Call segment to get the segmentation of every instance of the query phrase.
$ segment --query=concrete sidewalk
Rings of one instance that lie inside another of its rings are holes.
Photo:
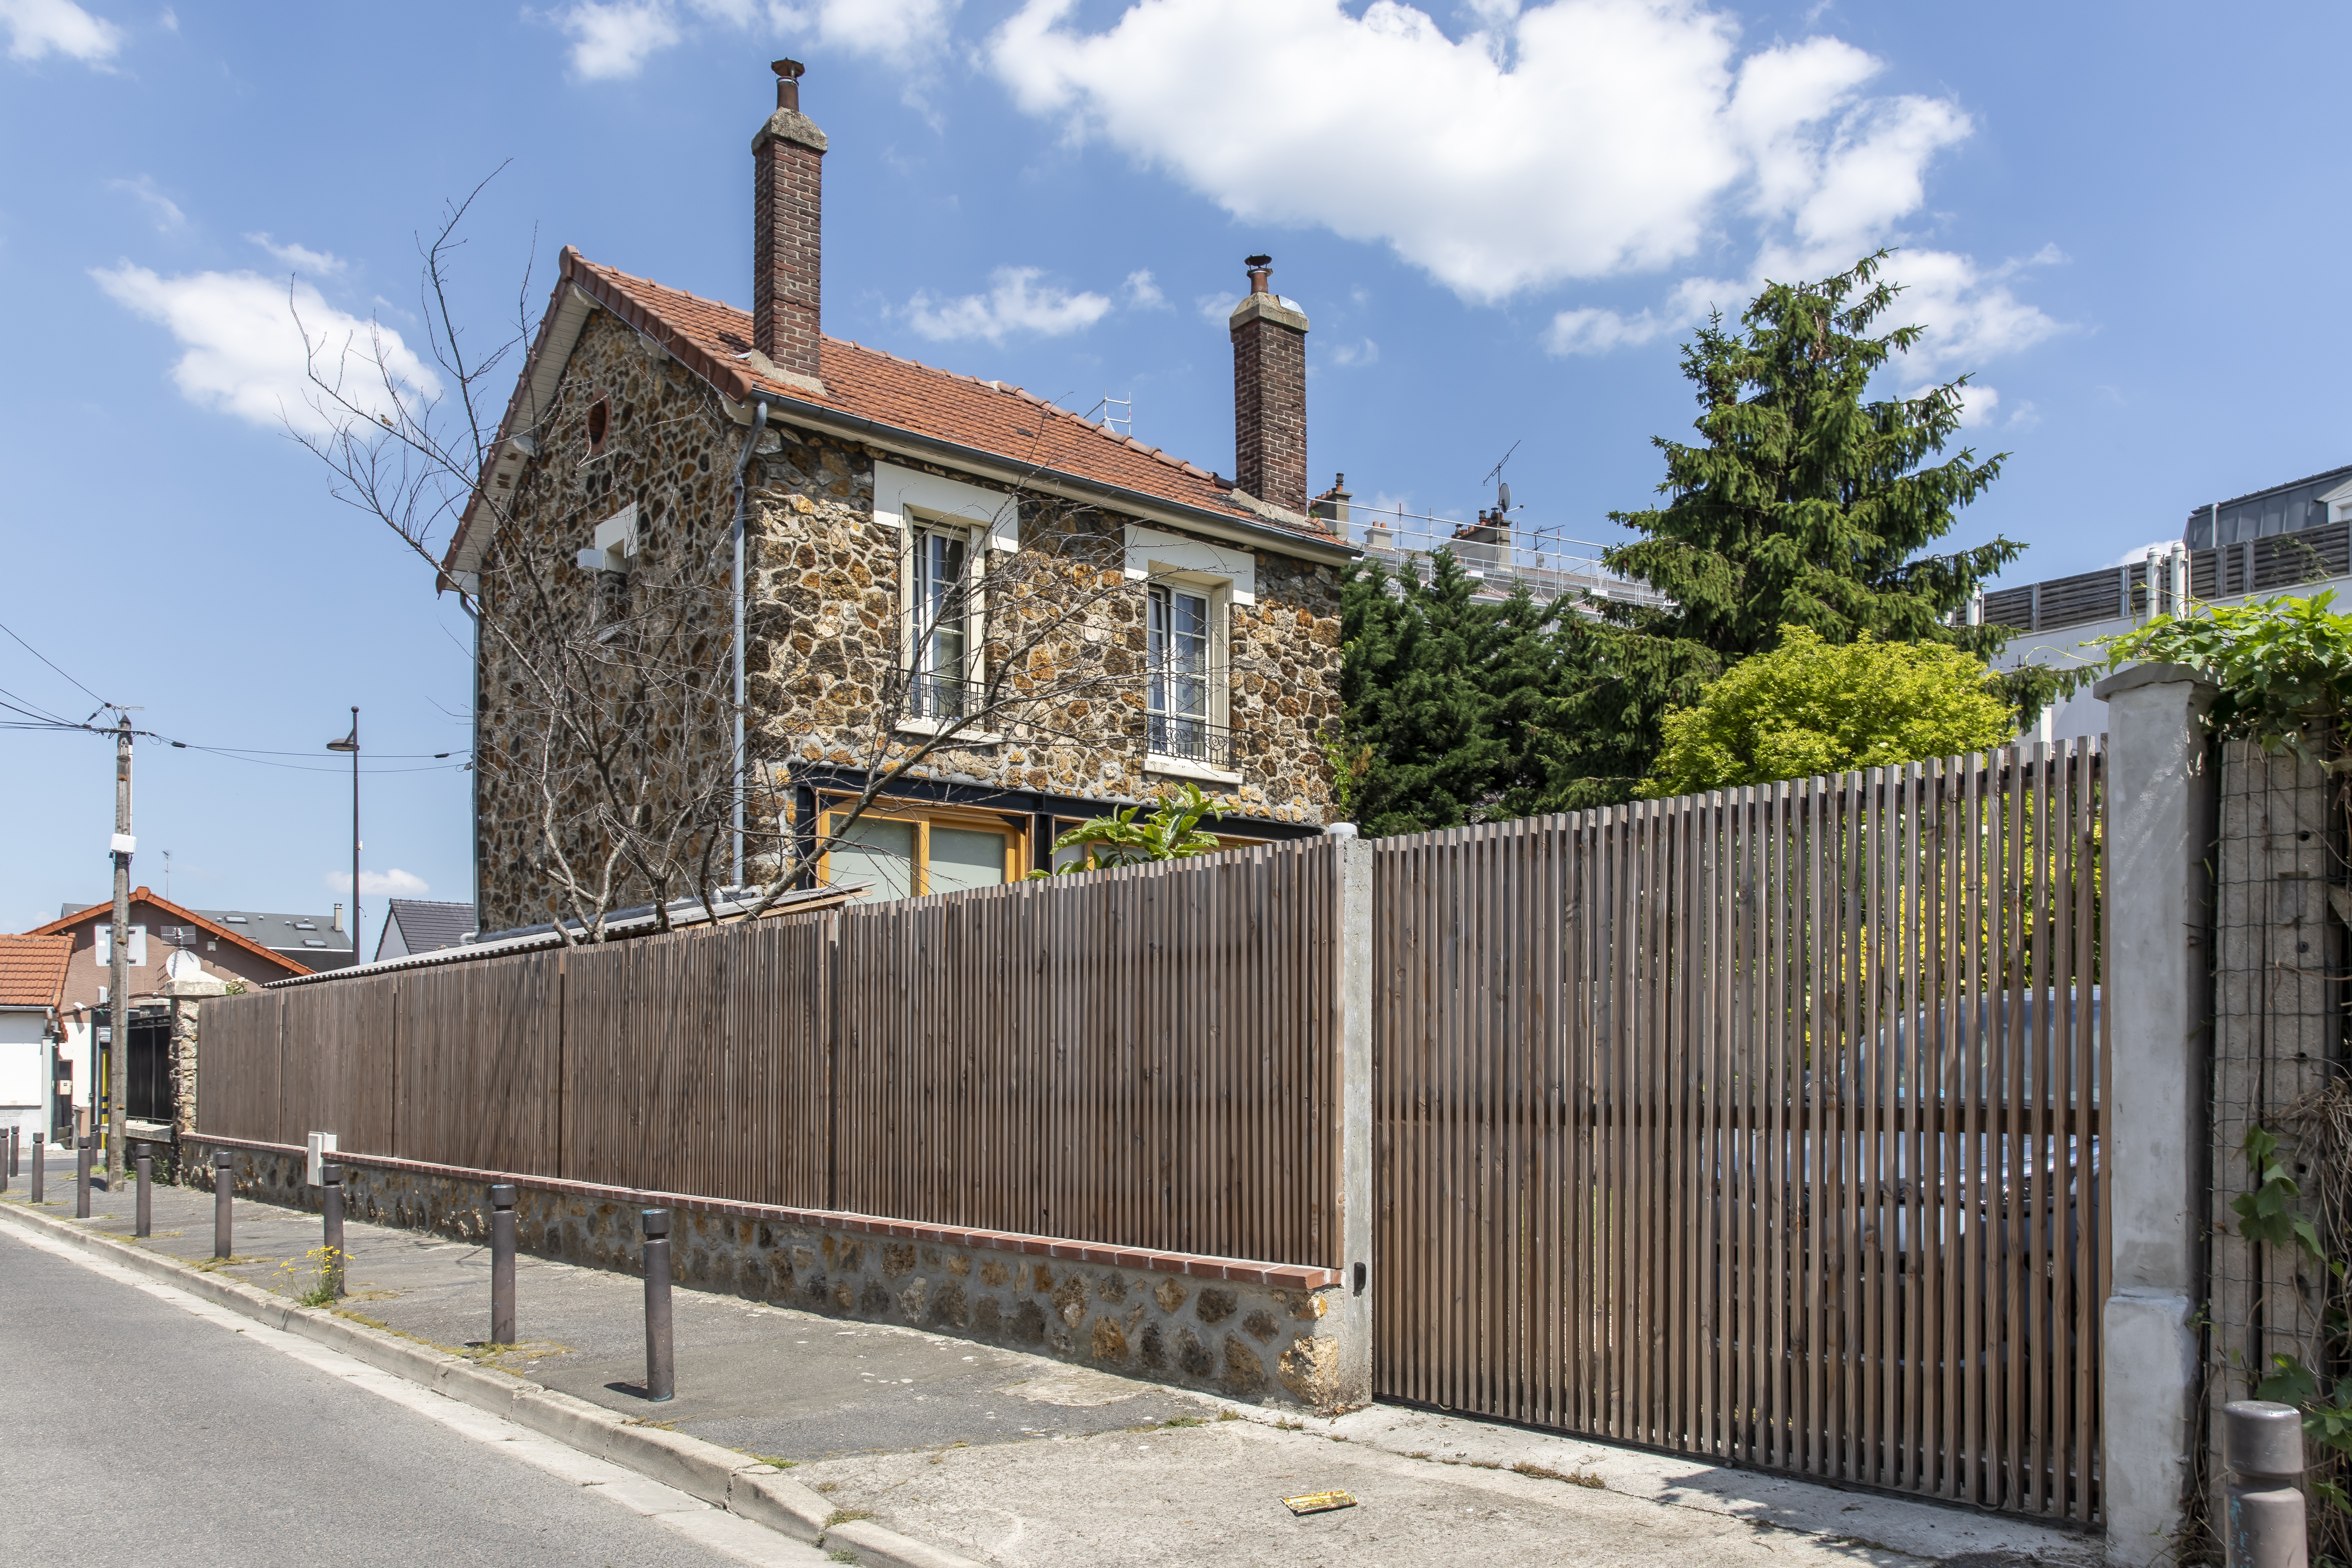
[[[519,1345],[488,1348],[488,1252],[426,1234],[352,1223],[346,1315],[656,1425],[783,1465],[844,1511],[983,1562],[1043,1568],[1132,1563],[1419,1563],[1487,1568],[1496,1562],[1637,1563],[1664,1552],[1727,1564],[2094,1562],[2096,1542],[2004,1518],[1858,1493],[1383,1405],[1331,1421],[1297,1419],[930,1332],[839,1321],[725,1295],[676,1292],[677,1398],[659,1406],[644,1401],[640,1280],[529,1257],[518,1259]],[[310,1286],[318,1215],[238,1201],[235,1259],[218,1271],[290,1298]],[[150,1249],[210,1269],[212,1198],[207,1192],[157,1186]],[[131,1194],[94,1192],[89,1229],[129,1240]],[[1281,1497],[1337,1489],[1355,1494],[1357,1508],[1293,1519]],[[72,1215],[72,1164],[60,1156],[48,1166],[47,1214]],[[23,1206],[28,1184],[17,1177],[0,1205]]]

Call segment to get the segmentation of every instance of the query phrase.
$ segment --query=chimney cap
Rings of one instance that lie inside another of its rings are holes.
[[[805,74],[806,67],[801,62],[788,58],[772,61],[772,68],[778,77],[789,80],[797,80]]]
[[[1245,267],[1255,268],[1269,267],[1273,258],[1270,255],[1255,254],[1244,258]]]

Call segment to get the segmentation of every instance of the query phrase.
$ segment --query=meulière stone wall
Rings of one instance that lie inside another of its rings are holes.
[[[1126,517],[1032,493],[1018,498],[1020,551],[981,552],[986,634],[1032,700],[986,742],[942,747],[909,764],[922,740],[896,726],[903,688],[902,530],[875,517],[874,463],[926,466],[776,418],[761,436],[748,470],[746,660],[752,796],[746,815],[753,871],[764,870],[790,819],[792,774],[811,765],[858,771],[903,765],[917,776],[1118,803],[1149,797],[1176,782],[1147,771],[1143,731],[1146,584],[1124,576]],[[631,614],[662,623],[664,658],[706,675],[701,686],[632,712],[633,733],[677,795],[709,789],[715,768],[731,773],[727,639],[734,468],[748,435],[710,390],[601,309],[584,328],[485,567],[478,700],[480,819],[476,855],[486,931],[545,921],[553,913],[540,762],[544,705],[534,676],[555,663],[618,684],[620,650],[600,665],[592,636],[612,606],[595,577],[574,563],[600,521],[636,503],[640,554],[629,584]],[[1340,604],[1337,569],[1257,549],[1255,604],[1234,605],[1228,659],[1237,784],[1202,788],[1237,816],[1317,826],[1328,809],[1328,767],[1317,736],[1338,719]],[[600,846],[568,809],[558,824],[575,863],[593,864]],[[616,904],[645,899],[624,865]],[[929,471],[1001,491],[985,478],[934,467]],[[603,405],[604,441],[592,450],[589,418]]]
[[[538,448],[519,477],[481,572],[482,627],[477,680],[478,800],[477,872],[486,931],[546,921],[559,910],[541,788],[551,773],[558,785],[557,833],[574,867],[592,875],[601,867],[605,842],[584,825],[596,793],[575,747],[562,743],[546,759],[551,682],[572,695],[572,719],[600,723],[619,764],[641,771],[655,805],[701,802],[701,837],[688,829],[682,853],[688,860],[728,816],[730,603],[729,595],[734,461],[742,439],[715,395],[670,360],[651,355],[636,332],[602,310],[593,312],[533,437]],[[603,582],[577,562],[603,521],[635,503],[639,545],[625,586]],[[622,866],[614,904],[642,902],[647,889]],[[602,443],[591,438],[601,408]]]
[[[679,1283],[846,1319],[906,1325],[1004,1345],[1120,1373],[1273,1405],[1295,1404],[1328,1415],[1344,1407],[1335,1307],[1339,1284],[1307,1289],[1201,1278],[1159,1269],[1077,1263],[983,1245],[946,1245],[681,1208],[673,1209],[673,1276]],[[532,1253],[584,1266],[635,1273],[643,1267],[636,1206],[618,1192],[520,1187],[516,1209],[519,1247]],[[343,1164],[347,1215],[479,1242],[488,1236],[488,1184],[467,1176],[351,1163]],[[231,1147],[239,1195],[311,1211],[319,1206],[300,1154]],[[215,1144],[191,1139],[184,1166],[188,1183],[210,1190]]]

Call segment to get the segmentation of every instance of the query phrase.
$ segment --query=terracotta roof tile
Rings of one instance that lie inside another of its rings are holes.
[[[21,1007],[38,1006],[55,1007],[60,1005],[73,942],[70,935],[0,935],[0,1005]]]
[[[1233,481],[1063,409],[1018,387],[945,371],[845,340],[821,339],[823,395],[767,376],[751,363],[752,321],[745,311],[584,260],[568,247],[564,254],[564,275],[667,347],[689,350],[688,361],[738,401],[757,391],[795,399],[921,436],[970,447],[1014,463],[1064,473],[1218,515],[1265,524],[1271,521],[1232,501]],[[1331,539],[1324,528],[1291,528],[1306,537]]]
[[[131,903],[146,902],[177,921],[194,926],[214,938],[229,941],[239,949],[279,965],[294,976],[314,973],[310,968],[212,920],[157,896],[145,885],[132,890],[129,898]],[[65,932],[69,942],[71,929],[85,922],[111,921],[111,902],[93,904],[37,928],[32,935],[44,937]]]

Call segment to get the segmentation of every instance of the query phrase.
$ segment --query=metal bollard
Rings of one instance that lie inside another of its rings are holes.
[[[646,1397],[654,1402],[667,1401],[675,1394],[670,1268],[670,1212],[660,1208],[640,1211],[644,1237],[644,1281],[646,1351]]]
[[[42,1204],[44,1192],[45,1140],[42,1134],[36,1133],[33,1140],[32,1170],[30,1180],[30,1201],[37,1205]]]
[[[490,1226],[491,1252],[491,1316],[489,1341],[499,1345],[516,1343],[516,1186],[499,1183],[488,1189],[492,1208]]]
[[[18,1126],[10,1129],[7,1156],[7,1174],[12,1177],[20,1173],[21,1161],[22,1129]]]
[[[215,1228],[214,1257],[225,1259],[232,1256],[232,1212],[234,1184],[233,1157],[227,1150],[217,1150],[215,1155]]]
[[[136,1184],[134,1237],[148,1237],[152,1232],[152,1156],[148,1145],[141,1144],[135,1160]]]
[[[92,1151],[90,1139],[78,1139],[76,1218],[87,1218],[90,1216],[90,1182],[92,1168]]]
[[[2298,1483],[2305,1469],[2300,1415],[2294,1407],[2275,1402],[2235,1401],[2224,1406],[2224,1453],[2227,1468],[2225,1547],[2228,1568],[2306,1568],[2305,1502]]]
[[[342,1167],[330,1163],[322,1166],[321,1208],[323,1246],[327,1252],[325,1262],[333,1296],[340,1298],[345,1293],[345,1269],[348,1258],[344,1234]]]

